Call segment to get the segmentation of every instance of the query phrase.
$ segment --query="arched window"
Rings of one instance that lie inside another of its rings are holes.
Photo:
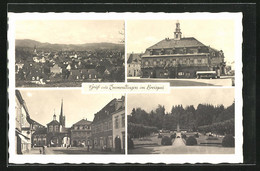
[[[35,79],[35,77],[32,77],[33,82]]]

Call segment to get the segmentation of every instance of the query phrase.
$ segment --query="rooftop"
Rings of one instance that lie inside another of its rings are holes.
[[[72,125],[84,125],[91,124],[93,122],[86,120],[88,119],[83,119],[79,121]]]
[[[192,37],[188,37],[186,38],[181,38],[180,40],[170,39],[163,39],[163,40],[148,48],[146,49],[160,49],[171,48],[175,48],[192,47],[197,47],[206,46],[200,42],[196,39]]]

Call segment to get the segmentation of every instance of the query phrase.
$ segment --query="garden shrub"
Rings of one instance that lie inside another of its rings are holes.
[[[128,149],[134,149],[134,144],[132,139],[130,138],[128,138]]]
[[[176,133],[172,134],[170,137],[171,139],[175,139],[176,137]]]
[[[234,147],[235,145],[235,140],[233,136],[229,134],[225,136],[222,141],[222,146],[225,147]]]
[[[193,136],[189,136],[186,141],[186,145],[190,146],[195,145],[197,145],[197,141],[195,137]]]
[[[166,136],[164,136],[161,141],[161,145],[172,145],[172,143],[170,137]]]
[[[182,138],[185,139],[187,138],[186,134],[181,134]]]

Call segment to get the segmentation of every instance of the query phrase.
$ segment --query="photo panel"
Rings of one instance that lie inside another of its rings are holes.
[[[124,65],[125,61],[124,30],[124,20],[66,20],[62,19],[56,20],[47,19],[21,20],[16,20],[15,25],[15,53],[15,78],[16,87],[81,87],[81,82],[125,82]]]
[[[127,67],[127,78],[128,82],[169,82],[171,86],[234,86],[235,68],[235,31],[236,29],[234,20],[230,19],[206,19],[202,17],[199,19],[194,19],[158,20],[131,20],[127,22]]]
[[[82,154],[86,155],[97,154],[125,154],[125,94],[83,94],[80,89],[71,89],[55,90],[43,89],[39,90],[33,89],[17,89],[15,92],[15,118],[12,116],[15,122],[12,134],[10,141],[15,143],[11,143],[10,154],[15,153],[15,155],[75,155]]]
[[[235,92],[234,88],[205,88],[207,89],[198,88],[180,89],[172,89],[169,94],[129,94],[127,98],[128,102],[127,110],[128,124],[128,154],[147,154],[152,155],[175,154],[209,154],[213,156],[217,154],[235,154],[236,145],[241,149],[241,133],[235,131],[235,121],[236,117],[240,118],[239,113],[235,114]]]

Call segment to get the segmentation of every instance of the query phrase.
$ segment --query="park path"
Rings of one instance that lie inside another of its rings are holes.
[[[180,137],[181,138],[175,138],[175,139],[172,144],[172,147],[179,147],[186,146],[181,137],[181,134],[182,133],[176,133],[176,137]]]
[[[186,146],[181,138],[176,138],[173,143],[172,146],[173,147],[177,147]]]

